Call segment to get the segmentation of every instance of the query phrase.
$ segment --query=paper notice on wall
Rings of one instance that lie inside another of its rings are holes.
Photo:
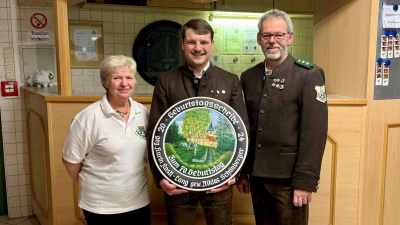
[[[380,58],[385,59],[387,58],[387,53],[388,37],[385,35],[381,35],[381,45],[380,54]]]
[[[221,54],[223,51],[223,43],[224,29],[222,27],[218,26],[213,26],[214,34],[214,44],[213,53],[216,54]]]
[[[224,38],[223,53],[226,54],[242,54],[242,46],[241,48],[243,41],[243,33],[242,35],[243,28],[241,27],[225,27],[224,34]]]
[[[394,39],[392,35],[390,35],[388,36],[387,49],[387,58],[393,58],[393,43]]]
[[[375,81],[375,85],[382,85],[382,63],[376,63],[376,67],[375,76],[376,77]]]
[[[243,30],[243,36],[242,53],[245,54],[259,54],[260,52],[262,53],[257,42],[257,37],[258,29],[256,28],[251,28],[245,27]]]
[[[241,55],[226,55],[222,56],[222,68],[226,70],[239,76],[243,72],[241,66]]]
[[[210,58],[210,61],[212,64],[213,65],[221,68],[222,66],[222,61],[221,57],[222,58],[220,54],[212,54]]]
[[[388,86],[389,84],[389,67],[390,63],[386,64],[387,63],[383,63],[383,77],[382,86]]]
[[[96,47],[96,41],[98,37],[99,31],[94,29],[75,29],[74,32],[75,55],[76,60],[79,61],[97,61],[98,59],[98,55]]]
[[[393,9],[393,5],[389,5],[383,4],[382,11],[382,24],[383,28],[400,28],[400,10],[395,10]]]
[[[400,56],[400,49],[399,38],[399,34],[397,34],[394,38],[394,58],[399,58]]]

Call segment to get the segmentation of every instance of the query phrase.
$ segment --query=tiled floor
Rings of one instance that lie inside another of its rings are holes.
[[[41,225],[35,216],[24,217],[20,218],[9,219],[6,215],[4,216],[0,216],[0,225],[20,225]]]

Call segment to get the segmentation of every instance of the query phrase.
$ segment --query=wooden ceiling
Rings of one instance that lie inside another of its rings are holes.
[[[53,4],[53,0],[17,0],[17,5],[20,6],[52,6]],[[67,0],[69,6],[72,5],[79,4],[77,3],[85,2],[85,0]]]

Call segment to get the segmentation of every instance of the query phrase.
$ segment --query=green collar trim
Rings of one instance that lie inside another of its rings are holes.
[[[296,59],[295,61],[295,65],[296,64],[300,66],[305,68],[310,69],[314,68],[314,65],[311,63],[310,62],[299,59]]]

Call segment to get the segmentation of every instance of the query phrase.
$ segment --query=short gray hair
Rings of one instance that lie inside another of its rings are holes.
[[[293,24],[291,19],[287,13],[283,11],[277,9],[273,9],[264,13],[264,15],[259,19],[258,26],[259,34],[261,33],[262,29],[262,23],[266,20],[276,18],[281,18],[285,20],[287,27],[287,31],[288,33],[293,32]]]
[[[129,57],[122,55],[112,55],[110,56],[109,56],[101,62],[100,67],[100,78],[102,82],[103,86],[109,82],[110,75],[117,69],[121,67],[128,67],[131,71],[133,75],[134,80],[134,84],[136,81],[135,77],[137,73],[137,65],[135,61],[130,57]]]

